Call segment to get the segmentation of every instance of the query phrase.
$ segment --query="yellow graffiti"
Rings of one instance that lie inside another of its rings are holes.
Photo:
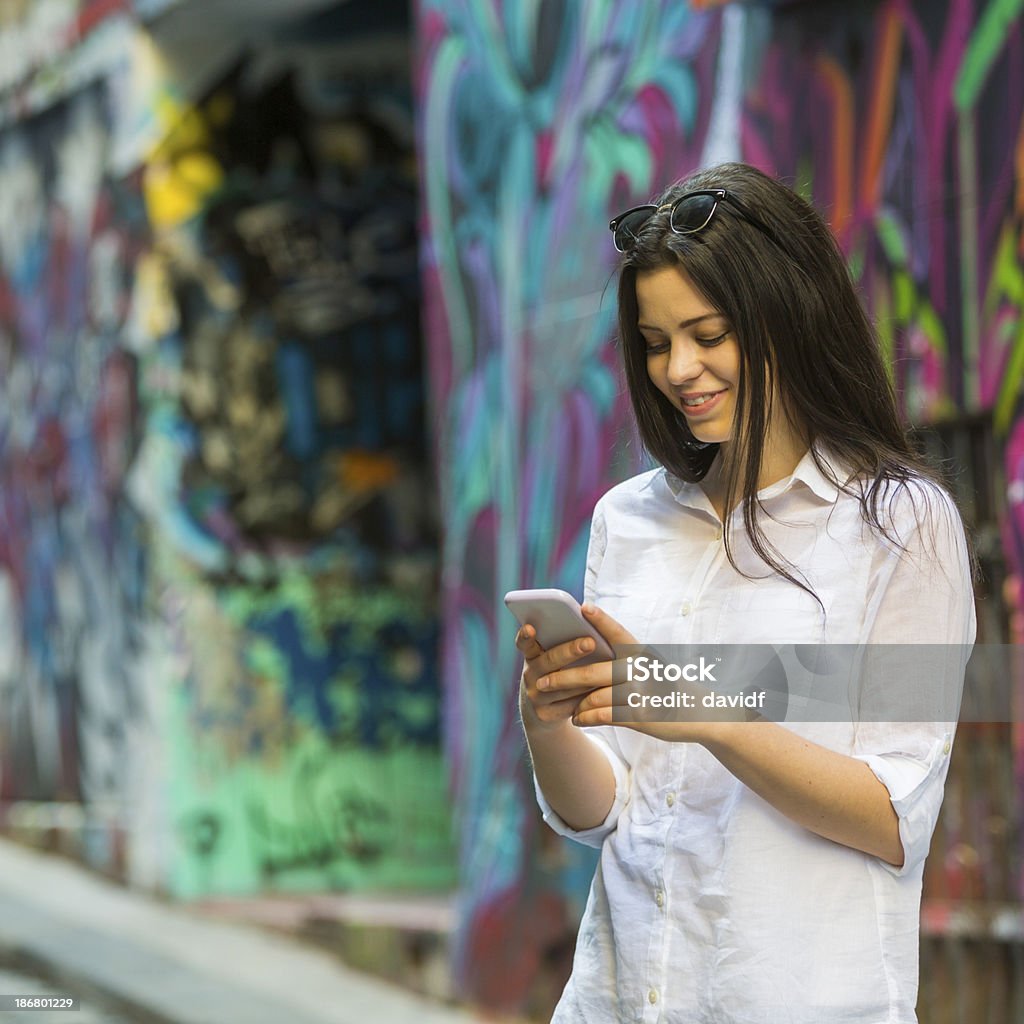
[[[183,155],[172,161],[155,162],[146,168],[143,188],[146,207],[151,224],[158,230],[173,228],[196,216],[210,198],[223,184],[224,172],[218,162],[208,153],[196,152]]]
[[[143,194],[151,224],[158,231],[176,227],[196,216],[223,185],[225,176],[224,170],[211,152],[211,128],[231,117],[232,105],[230,97],[219,95],[212,98],[204,111],[183,105],[172,96],[166,93],[159,98],[154,115],[156,121],[163,129],[162,137],[150,154],[143,174]]]
[[[137,326],[141,336],[147,340],[163,337],[175,331],[179,325],[179,317],[165,258],[151,252],[141,256],[136,265],[132,305],[138,319]]]

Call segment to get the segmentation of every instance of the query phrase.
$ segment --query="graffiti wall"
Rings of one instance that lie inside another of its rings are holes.
[[[4,391],[0,409],[0,591],[3,603],[3,670],[0,705],[0,800],[86,800],[100,804],[123,798],[122,764],[143,717],[137,670],[143,646],[142,607],[145,558],[138,515],[124,499],[124,479],[138,444],[137,365],[122,336],[130,302],[130,274],[146,232],[137,187],[108,179],[103,165],[109,122],[103,90],[96,88],[29,124],[6,130],[0,138],[0,215],[5,225],[0,252],[0,386]]]
[[[1022,72],[1019,19],[1010,18],[1012,5],[990,5],[982,17],[973,14],[971,4],[874,5],[871,15],[830,11],[827,23],[817,26],[796,11],[774,19],[772,41],[764,52],[757,96],[747,101],[743,147],[763,165],[801,181],[829,215],[855,265],[893,361],[908,415],[916,421],[939,419],[958,410],[994,409],[998,429],[1004,436],[1014,413],[1021,373],[1009,364],[1014,332],[1007,324],[1021,321],[1013,283],[1019,275],[1019,147],[1024,99],[1015,85]],[[792,58],[811,37],[815,48],[804,60]],[[787,97],[786,115],[778,104]]]
[[[437,659],[437,520],[426,456],[410,103],[396,66],[407,51],[400,45],[374,78],[339,76],[342,56],[323,45],[338,28],[328,15],[294,27],[268,73],[257,58],[238,65],[199,102],[181,111],[174,128],[146,161],[142,189],[156,241],[140,276],[139,306],[150,314],[143,357],[145,437],[131,480],[131,494],[158,528],[152,552],[163,622],[173,643],[168,709],[169,802],[176,849],[171,887],[180,894],[278,888],[450,887],[455,869],[440,740]]]
[[[108,85],[125,73],[131,58],[131,46],[134,33],[133,5],[131,0],[13,0],[0,6],[0,124],[14,124],[43,111],[81,90],[91,82],[102,78]],[[116,98],[108,96],[108,104],[116,106]]]
[[[276,889],[451,888],[456,872],[438,714],[437,501],[429,468],[420,335],[413,130],[408,78],[408,25],[363,21],[353,3],[279,25],[273,52],[253,51],[192,101],[183,96],[152,38],[138,34],[131,67],[150,92],[120,107],[103,79],[64,103],[1,130],[0,353],[0,596],[5,614],[0,642],[0,827],[44,813],[79,824],[85,859],[128,880],[183,896]],[[126,138],[150,141],[137,170],[114,178],[111,153]],[[372,62],[358,61],[360,45],[372,48]]]
[[[598,495],[641,464],[629,427],[612,339],[614,307],[607,219],[702,164],[741,158],[789,180],[822,209],[835,229],[873,315],[909,422],[986,420],[991,450],[1007,451],[1009,492],[982,509],[965,477],[959,486],[989,572],[984,611],[992,643],[1007,616],[1000,582],[1007,563],[1019,573],[1021,488],[1018,444],[1023,343],[1021,264],[1024,42],[1019,3],[912,3],[819,4],[617,3],[502,5],[420,0],[417,86],[425,204],[424,262],[433,405],[440,424],[436,449],[446,526],[444,671],[448,739],[462,811],[459,823],[466,906],[458,967],[463,990],[495,1006],[521,1007],[528,991],[559,989],[591,863],[569,845],[550,842],[538,824],[515,708],[518,666],[501,594],[512,587],[557,586],[579,594],[590,512]],[[489,950],[504,950],[500,975],[489,967]],[[1018,752],[1017,782],[1024,785],[1024,760]]]

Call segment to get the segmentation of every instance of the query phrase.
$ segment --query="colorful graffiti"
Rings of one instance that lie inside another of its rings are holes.
[[[4,399],[0,406],[0,568],[5,608],[2,645],[8,669],[0,686],[0,799],[117,802],[124,799],[122,765],[145,723],[139,682],[145,565],[139,518],[124,495],[124,481],[138,443],[137,362],[122,340],[130,305],[130,275],[147,233],[136,184],[111,182],[104,167],[110,121],[103,91],[96,88],[27,125],[9,129],[0,138],[0,214],[6,226],[0,251],[0,354]]]
[[[535,909],[571,915],[587,869],[575,850],[544,858],[514,706],[518,669],[501,593],[517,586],[560,586],[579,594],[590,509],[599,493],[639,464],[617,376],[609,279],[614,256],[604,230],[609,216],[703,163],[739,157],[788,179],[827,213],[877,323],[906,415],[913,423],[991,414],[1001,438],[1019,421],[1024,354],[1021,280],[1024,143],[1021,3],[989,3],[979,15],[965,0],[930,5],[899,0],[871,5],[721,4],[623,3],[504,5],[421,0],[418,6],[419,141],[424,158],[426,315],[446,537],[444,669],[448,741],[458,793],[466,911],[458,954],[459,981],[465,994],[496,1007],[519,1008],[560,926]],[[481,953],[497,944],[505,951],[500,976]],[[1024,546],[1013,525],[1007,553],[1013,565]]]
[[[69,98],[91,83],[102,82],[108,89],[107,106],[116,106],[117,100],[108,87],[129,68],[135,24],[130,0],[15,0],[0,6],[0,124],[15,124]]]
[[[1020,324],[1020,306],[1012,285],[1020,273],[1018,153],[1024,101],[1016,84],[1024,71],[1020,47],[1020,26],[1010,4],[993,4],[977,19],[968,3],[882,4],[871,21],[852,11],[836,14],[814,34],[813,56],[794,61],[793,53],[809,33],[799,11],[776,16],[756,92],[746,104],[743,149],[765,167],[802,182],[831,220],[854,264],[881,331],[909,417],[916,421],[941,419],[959,411],[996,410],[1004,436],[1020,384],[1020,370],[1010,366],[1014,323]]]
[[[68,54],[83,43],[101,24],[115,15],[128,13],[132,8],[130,0],[34,0],[34,2],[6,4],[0,12],[0,93],[24,84],[37,72],[49,65],[68,63]]]
[[[5,401],[0,414],[0,603],[6,613],[0,647],[0,819],[34,801],[82,806],[87,860],[130,881],[185,896],[270,889],[452,887],[456,871],[438,714],[437,505],[429,471],[420,345],[413,134],[406,66],[408,27],[375,24],[375,67],[352,71],[354,4],[277,27],[277,57],[236,62],[197,104],[187,103],[151,38],[139,33],[131,63],[142,93],[122,104],[124,79],[95,85],[57,109],[1,131],[0,362]],[[116,182],[110,169],[145,144],[142,168]]]
[[[267,81],[244,62],[179,117],[146,162],[142,189],[156,238],[139,283],[150,320],[141,360],[146,431],[130,484],[133,495],[159,529],[153,544],[154,583],[160,590],[177,673],[169,710],[170,808],[181,850],[172,867],[173,890],[182,895],[267,888],[451,887],[456,877],[439,731],[436,518],[428,472],[418,311],[419,298],[409,104],[395,81],[338,86],[326,64],[293,60]],[[292,53],[325,26],[316,19],[291,34]]]

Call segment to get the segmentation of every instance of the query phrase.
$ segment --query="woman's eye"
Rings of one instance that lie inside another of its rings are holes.
[[[727,338],[729,332],[727,331],[716,337],[710,338],[697,338],[697,343],[705,347],[712,347],[719,344]]]
[[[647,342],[645,350],[647,355],[651,355],[660,354],[669,350],[669,344],[664,342],[660,343],[655,343]]]

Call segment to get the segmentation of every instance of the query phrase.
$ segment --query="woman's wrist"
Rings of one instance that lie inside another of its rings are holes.
[[[528,739],[535,737],[542,737],[546,739],[550,736],[561,734],[574,728],[570,719],[560,719],[548,722],[541,720],[527,701],[527,706],[520,705],[520,718]]]
[[[525,731],[528,735],[546,735],[552,732],[556,732],[569,724],[567,719],[548,722],[544,722],[538,717],[535,709],[528,697],[525,685],[521,681],[518,699],[519,705],[520,719]]]
[[[696,741],[713,753],[715,749],[735,749],[749,739],[751,725],[755,722],[765,720],[760,716],[743,720],[732,720],[710,721],[703,724]]]

